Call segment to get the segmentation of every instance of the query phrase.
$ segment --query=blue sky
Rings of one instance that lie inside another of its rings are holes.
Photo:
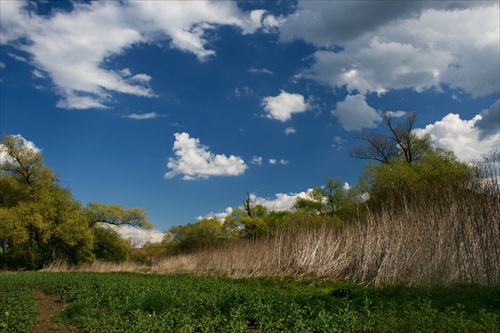
[[[63,185],[69,187],[76,199],[85,204],[92,201],[145,208],[159,232],[167,230],[171,226],[195,221],[200,216],[222,216],[240,205],[249,191],[254,201],[275,209],[289,209],[295,197],[325,183],[330,176],[354,186],[366,162],[350,158],[347,153],[357,143],[353,135],[361,129],[382,130],[381,111],[392,110],[395,116],[411,111],[418,111],[417,131],[430,134],[437,146],[453,150],[465,162],[499,147],[499,39],[499,3],[495,1],[384,2],[310,1],[179,2],[173,1],[33,2],[1,0],[0,103],[0,132],[20,136],[42,151],[46,163],[56,171]]]

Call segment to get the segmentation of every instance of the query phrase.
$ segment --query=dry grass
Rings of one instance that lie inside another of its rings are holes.
[[[289,229],[281,231],[274,237],[229,242],[217,247],[193,253],[173,256],[158,261],[149,266],[135,263],[106,263],[98,262],[73,268],[59,262],[45,269],[51,271],[135,272],[168,274],[177,273],[220,274],[234,277],[277,276],[318,276],[355,281],[377,286],[389,284],[424,285],[463,283],[477,283],[491,285],[500,285],[500,200],[496,197],[450,191],[432,199],[416,199],[399,208],[387,207],[377,213],[368,213],[363,220],[353,222],[342,229],[328,223],[315,227]]]
[[[413,198],[411,202],[397,208],[388,206],[377,213],[369,212],[362,221],[356,221],[344,228],[326,224],[315,228],[300,228],[282,231],[274,238],[235,241],[218,247],[188,255],[176,256],[161,261],[157,266],[157,272],[175,272],[179,270],[200,273],[216,272],[235,277],[248,276],[292,275],[324,276],[339,279],[356,281],[377,286],[391,284],[423,285],[462,283],[476,283],[494,285],[500,284],[500,200],[494,196],[476,194],[464,191],[440,191],[440,196],[431,198]]]

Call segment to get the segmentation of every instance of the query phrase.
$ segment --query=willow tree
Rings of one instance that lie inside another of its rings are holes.
[[[82,206],[74,200],[70,192],[58,185],[57,178],[52,170],[44,165],[43,157],[39,151],[29,145],[22,137],[4,135],[0,145],[1,162],[0,167],[0,265],[9,268],[22,268],[35,269],[58,259],[63,259],[73,263],[94,259],[93,251],[93,237],[85,218],[81,213]]]
[[[125,259],[124,253],[130,252],[130,245],[112,228],[126,225],[150,230],[154,226],[148,221],[146,212],[139,208],[126,209],[117,205],[110,206],[105,204],[92,203],[85,207],[79,202],[75,200],[69,190],[60,186],[53,170],[45,165],[41,152],[21,137],[4,135],[0,144],[0,267],[11,268],[38,269],[56,260],[64,260],[73,264],[98,259],[110,259],[114,260]]]

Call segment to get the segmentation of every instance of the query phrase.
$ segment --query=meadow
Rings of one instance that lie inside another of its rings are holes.
[[[215,276],[142,274],[134,273],[43,272],[0,273],[0,331],[5,332],[31,332],[37,320],[33,289],[38,288],[61,298],[66,304],[63,310],[53,320],[72,332],[500,332],[500,288],[473,284],[448,286],[422,287],[395,286],[369,287],[351,282],[343,282],[327,279],[304,277],[231,278]]]

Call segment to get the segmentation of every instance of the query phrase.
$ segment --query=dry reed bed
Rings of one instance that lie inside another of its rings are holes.
[[[192,254],[167,258],[158,263],[155,270],[161,272],[187,271],[201,273],[216,272],[235,277],[250,276],[295,275],[321,276],[355,281],[377,286],[388,284],[424,285],[462,283],[476,283],[494,285],[500,284],[500,200],[496,197],[482,195],[441,191],[438,198],[405,200],[406,204],[400,207],[387,207],[376,214],[368,213],[363,221],[356,221],[341,229],[327,224],[314,228],[300,228],[282,231],[272,238],[230,242],[219,247]]]
[[[189,254],[176,255],[159,260],[150,266],[133,263],[94,263],[72,268],[62,263],[57,263],[47,269],[51,271],[136,272],[167,274],[174,273],[219,274],[235,277],[278,276],[315,276],[354,281],[376,286],[390,284],[423,285],[463,283],[475,283],[493,285],[500,285],[500,198],[497,193],[486,195],[471,191],[441,191],[434,196],[419,197],[403,200],[389,200],[389,204],[377,213],[368,212],[361,220],[354,221],[341,228],[329,224],[313,227],[298,227],[280,231],[273,237],[228,242],[219,246]]]

